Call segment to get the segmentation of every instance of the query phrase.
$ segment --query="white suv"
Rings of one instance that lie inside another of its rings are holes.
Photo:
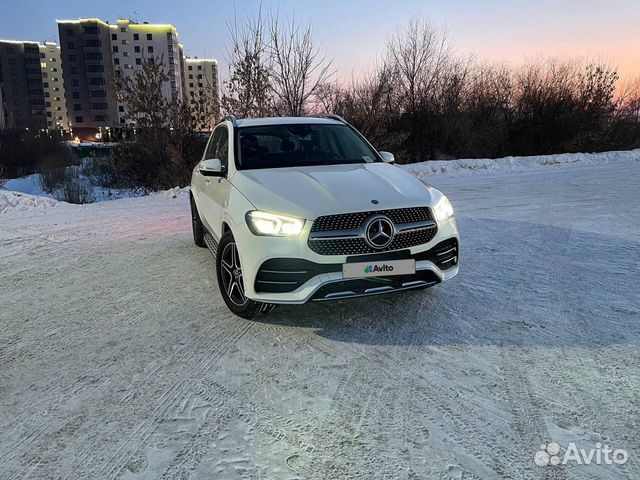
[[[215,256],[218,284],[223,298],[230,310],[246,319],[271,311],[275,304],[300,304],[310,301],[324,301],[381,294],[429,287],[455,276],[458,272],[459,238],[450,202],[442,193],[394,165],[392,153],[376,151],[358,131],[338,116],[311,118],[270,118],[237,120],[230,115],[213,130],[202,159],[192,172],[191,201],[194,240],[197,246],[208,246]]]

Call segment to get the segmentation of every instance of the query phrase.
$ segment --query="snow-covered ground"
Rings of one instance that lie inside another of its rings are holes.
[[[475,175],[456,174],[424,175],[432,165],[423,165],[420,177],[446,192],[455,206],[463,242],[460,275],[450,282],[426,291],[326,304],[281,307],[260,321],[245,321],[230,314],[218,294],[211,254],[192,245],[187,195],[184,191],[78,206],[66,204],[0,215],[0,478],[198,479],[389,478],[640,478],[640,162],[620,155],[618,159],[502,170]],[[606,444],[629,453],[626,465],[535,466],[533,458],[542,445],[554,441],[587,449]]]

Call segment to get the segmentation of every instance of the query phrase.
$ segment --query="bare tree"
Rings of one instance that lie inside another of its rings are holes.
[[[310,22],[303,26],[299,25],[293,16],[290,22],[282,24],[277,17],[271,17],[269,32],[269,53],[271,77],[271,87],[274,95],[276,114],[284,116],[303,116],[310,100],[330,81],[333,74],[331,67],[332,61],[320,53],[315,41]]]
[[[115,77],[115,87],[118,100],[124,104],[127,123],[135,127],[160,129],[166,122],[166,112],[168,108],[168,102],[163,95],[162,90],[163,84],[169,81],[169,76],[165,73],[162,58],[144,58],[141,69],[132,75],[128,75],[121,69],[117,69]]]
[[[266,23],[261,6],[256,16],[240,19],[236,16],[233,23],[228,25],[231,46],[227,50],[227,59],[229,67],[229,79],[223,83],[224,93],[221,100],[221,104],[224,111],[243,117],[261,117],[268,116],[273,112],[269,71],[268,66],[268,49],[265,34]]]
[[[396,79],[398,91],[401,101],[400,105],[404,114],[410,119],[409,138],[412,156],[417,159],[423,158],[431,149],[429,145],[419,139],[423,136],[421,131],[424,126],[429,125],[433,111],[430,107],[437,99],[437,88],[445,69],[450,63],[452,46],[445,30],[436,27],[426,19],[414,19],[408,25],[392,35],[387,43],[385,60],[388,68]]]

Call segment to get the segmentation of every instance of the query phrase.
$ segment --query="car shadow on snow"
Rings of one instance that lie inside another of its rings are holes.
[[[637,267],[640,263],[640,244],[612,236],[525,222],[481,218],[459,220],[462,242],[460,274],[450,281],[427,290],[299,306],[282,306],[257,321],[284,326],[314,328],[319,336],[339,342],[376,345],[434,345],[555,346],[599,346],[611,344],[640,343],[640,308],[637,294],[640,284]]]

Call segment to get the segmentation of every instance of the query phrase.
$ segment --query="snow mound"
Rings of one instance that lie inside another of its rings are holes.
[[[7,213],[13,211],[20,211],[43,210],[56,206],[59,202],[50,198],[31,195],[10,191],[0,190],[0,213]]]
[[[504,172],[512,171],[516,172],[552,166],[581,165],[600,165],[609,163],[640,162],[640,149],[626,151],[615,151],[599,153],[578,153],[520,157],[511,156],[497,159],[464,159],[440,161],[429,161],[406,165],[401,165],[402,168],[419,178],[429,175],[460,175]]]
[[[188,196],[191,187],[181,187],[177,186],[170,189],[158,192],[152,193],[152,195],[162,195],[168,198],[182,198]]]

